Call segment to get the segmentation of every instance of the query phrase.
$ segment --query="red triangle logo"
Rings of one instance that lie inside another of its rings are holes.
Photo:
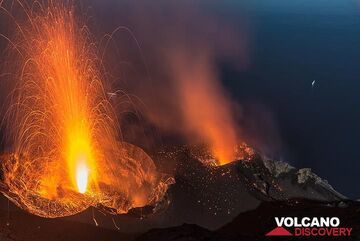
[[[276,228],[266,234],[266,236],[292,236],[293,234],[289,232],[289,231],[282,227],[276,227]]]

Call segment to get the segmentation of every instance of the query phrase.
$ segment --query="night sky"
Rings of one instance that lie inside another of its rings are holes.
[[[252,47],[252,62],[250,68],[242,72],[231,71],[225,72],[223,80],[227,83],[228,88],[241,103],[257,103],[270,112],[280,133],[282,148],[281,156],[286,161],[298,167],[311,167],[317,174],[326,179],[339,191],[353,198],[358,198],[360,194],[356,184],[360,166],[358,158],[358,141],[360,137],[359,119],[360,115],[360,98],[358,92],[359,88],[360,72],[358,65],[360,54],[359,44],[360,38],[360,13],[359,2],[353,1],[316,1],[256,1],[253,7],[251,16],[253,36]],[[310,84],[316,79],[314,87]]]
[[[127,80],[125,84],[138,86],[134,94],[150,79],[166,78],[161,69],[166,69],[166,63],[158,53],[165,37],[178,32],[186,33],[187,44],[194,40],[202,39],[203,27],[209,24],[208,19],[218,24],[216,31],[205,37],[207,44],[212,47],[212,41],[222,35],[222,29],[228,28],[237,33],[236,37],[227,36],[233,44],[238,42],[246,51],[238,59],[228,54],[217,58],[218,77],[228,94],[240,108],[241,116],[238,123],[243,130],[245,139],[257,149],[271,157],[285,161],[297,167],[310,167],[321,177],[328,180],[338,191],[351,198],[359,198],[358,177],[360,166],[358,148],[360,137],[360,96],[357,92],[360,88],[360,2],[344,0],[276,0],[269,1],[253,0],[240,1],[236,0],[216,1],[194,1],[198,11],[207,13],[193,17],[192,9],[193,4],[185,4],[192,1],[153,1],[145,5],[130,1],[108,0],[104,1],[88,0],[82,2],[84,9],[88,9],[90,26],[96,37],[112,31],[119,26],[127,26],[136,37],[142,49],[138,50],[133,38],[127,33],[121,33],[114,41],[121,51],[116,61],[110,61],[110,70],[121,69]],[[156,100],[160,85],[153,85],[153,89],[147,89],[148,96]],[[173,19],[174,13],[178,14],[175,22],[166,19]],[[143,98],[143,105],[148,105],[147,98]],[[161,91],[166,91],[165,86]]]
[[[359,198],[360,190],[356,186],[360,165],[358,158],[358,144],[360,137],[359,121],[360,117],[360,98],[358,94],[360,75],[359,61],[360,57],[360,3],[353,1],[304,0],[294,1],[281,0],[271,1],[245,1],[240,4],[237,0],[220,2],[210,1],[197,1],[198,5],[224,27],[228,26],[246,35],[247,45],[246,63],[239,67],[228,59],[219,61],[220,79],[229,94],[241,107],[244,118],[239,122],[249,139],[250,144],[272,157],[288,162],[297,167],[310,167],[319,175],[330,182],[337,190],[352,198]],[[119,25],[129,26],[137,36],[143,47],[145,58],[153,73],[156,67],[153,60],[156,53],[151,49],[153,45],[148,43],[150,39],[161,45],[161,33],[167,29],[166,21],[158,25],[159,14],[163,20],[170,16],[166,6],[172,5],[179,12],[191,11],[176,1],[164,6],[163,2],[152,1],[150,9],[157,9],[156,15],[139,4],[135,7],[125,1],[106,1],[99,3],[93,3],[96,18],[102,21],[98,25],[104,24],[110,30]],[[146,22],[150,27],[152,21],[157,22],[150,31],[155,34],[151,38],[143,33],[144,29],[137,28],[139,22]],[[141,18],[134,18],[134,13],[143,14]],[[178,21],[187,21],[185,13]]]

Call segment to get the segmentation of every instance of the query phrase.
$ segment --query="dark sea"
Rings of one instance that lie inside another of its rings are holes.
[[[226,85],[227,89],[240,104],[251,106],[255,103],[269,113],[281,140],[281,145],[279,153],[274,153],[297,167],[310,167],[321,177],[328,180],[333,187],[351,198],[359,198],[360,190],[358,183],[360,164],[359,152],[360,132],[360,1],[296,1],[255,1],[248,6],[252,32],[251,51],[251,65],[245,70],[240,71],[229,68],[224,68],[222,78]],[[227,10],[234,14],[236,5],[234,1],[228,3]],[[271,145],[271,140],[263,145]]]

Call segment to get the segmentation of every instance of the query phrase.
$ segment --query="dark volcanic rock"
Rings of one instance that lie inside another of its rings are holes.
[[[325,202],[306,200],[292,199],[287,201],[267,202],[262,203],[257,209],[243,213],[237,216],[233,221],[216,231],[218,235],[235,240],[241,238],[244,240],[253,240],[251,241],[263,240],[266,233],[270,231],[276,227],[274,217],[337,217],[340,219],[340,227],[353,227],[352,237],[343,237],[339,240],[356,241],[360,241],[360,202],[351,201],[335,202]],[[286,240],[306,240],[305,238],[293,237],[292,239],[287,236]],[[333,238],[318,238],[318,240],[336,240]],[[341,204],[346,202],[346,207]]]
[[[216,237],[216,234],[208,230],[193,224],[184,224],[177,227],[172,227],[164,229],[153,229],[137,238],[136,241],[212,241],[221,240]]]
[[[209,158],[203,148],[185,146],[183,147],[175,147],[157,154],[152,157],[162,167],[171,162],[176,164],[171,171],[174,175],[176,183],[170,187],[167,193],[170,202],[165,205],[167,207],[154,214],[142,219],[138,219],[125,216],[115,217],[116,223],[128,232],[142,233],[150,229],[180,226],[184,223],[196,224],[209,230],[215,230],[230,222],[240,213],[256,209],[261,202],[278,201],[299,198],[331,202],[340,201],[346,198],[334,190],[327,182],[316,175],[309,169],[297,169],[286,163],[268,159],[256,153],[247,159],[237,161],[221,166],[213,166],[204,164],[204,158]],[[108,227],[113,227],[113,223],[106,219],[102,219],[99,214],[99,223]],[[140,214],[145,214],[147,209],[140,209]]]
[[[74,222],[64,218],[50,219],[41,218],[24,212],[19,210],[20,211],[14,211],[8,212],[4,211],[0,211],[0,241],[65,241],[69,240],[104,241],[116,241],[120,240],[125,241],[130,241],[134,240],[134,235],[121,233],[120,231],[101,228],[96,226],[82,223]]]
[[[231,221],[216,231],[212,231],[193,224],[186,224],[175,227],[157,229],[153,229],[137,237],[135,241],[248,241],[260,241],[264,240],[265,234],[276,226],[274,219],[275,216],[289,216],[298,217],[307,216],[311,217],[328,216],[335,216],[340,218],[342,226],[353,228],[353,237],[339,240],[356,241],[360,241],[360,203],[346,200],[340,201],[327,202],[299,199],[291,199],[282,201],[263,201],[256,209],[244,212],[238,215]],[[27,214],[21,211],[15,211],[11,210],[10,215],[5,211],[0,211],[0,240],[9,241],[46,241],[50,240],[54,241],[77,240],[109,241],[114,240],[130,241],[135,240],[135,235],[124,234],[120,231],[111,230],[71,221],[67,218],[51,219],[46,219]],[[286,240],[307,240],[303,238],[286,238]],[[184,209],[179,211],[192,215],[189,210]],[[325,238],[316,240],[335,240]],[[122,225],[122,231],[127,231]],[[270,240],[278,240],[280,239],[274,238]]]
[[[330,217],[334,216],[340,218],[342,227],[349,227],[353,228],[352,237],[342,237],[338,238],[330,237],[317,237],[316,240],[322,240],[331,241],[335,240],[360,241],[360,202],[347,201],[345,206],[339,202],[324,202],[293,199],[286,201],[263,202],[257,209],[240,214],[231,222],[216,231],[210,231],[195,225],[191,225],[185,224],[181,226],[162,229],[154,229],[138,237],[135,241],[186,241],[190,240],[199,241],[261,241],[265,240],[265,234],[276,227],[274,216],[306,217]],[[267,240],[314,240],[314,238],[294,237],[284,237],[286,238],[277,237],[269,238],[268,236]]]
[[[308,169],[297,169],[286,163],[266,159],[258,154],[254,155],[250,160],[236,161],[223,166],[215,166],[205,165],[193,154],[189,147],[178,148],[174,151],[167,151],[153,158],[163,163],[175,162],[174,173],[176,183],[169,188],[167,195],[168,199],[164,200],[163,208],[144,207],[133,210],[127,215],[107,216],[95,211],[95,216],[99,225],[111,229],[120,228],[121,232],[132,233],[143,233],[151,229],[157,229],[159,233],[164,228],[180,226],[184,223],[195,224],[211,231],[217,230],[225,224],[230,223],[238,216],[252,214],[243,220],[250,220],[243,225],[251,225],[243,232],[251,230],[251,234],[267,230],[253,230],[249,227],[260,227],[258,217],[263,217],[258,209],[269,203],[275,203],[274,211],[277,205],[282,205],[295,198],[315,200],[336,205],[346,209],[353,207],[347,202],[345,197],[338,193],[324,180],[317,176]],[[51,223],[51,228],[47,228],[65,240],[71,236],[67,236],[68,232],[77,234],[75,230],[71,230],[72,226],[64,222],[64,226],[69,225],[69,231],[63,233],[57,229],[64,220],[60,219],[56,221],[52,220],[41,221],[40,228]],[[72,217],[67,218],[67,220],[93,224],[91,209]],[[102,233],[115,232],[118,236],[122,234],[113,230],[101,229],[89,225],[80,227],[89,227],[90,240],[94,240]],[[79,236],[78,240],[84,240],[88,239]],[[24,222],[34,223],[24,218]],[[1,207],[7,207],[6,201]],[[184,232],[189,229],[184,228],[180,230]],[[15,227],[11,232],[16,232]],[[305,205],[299,209],[308,207]],[[241,230],[241,227],[235,230]],[[114,236],[109,233],[110,237]]]
[[[240,213],[255,209],[263,202],[287,200],[294,198],[298,198],[331,202],[340,201],[347,198],[334,190],[327,182],[316,175],[309,169],[297,169],[286,163],[268,159],[256,153],[250,159],[237,161],[221,166],[203,165],[206,152],[202,148],[184,147],[171,151],[165,152],[163,163],[170,159],[175,159],[177,163],[175,177],[176,182],[168,191],[171,201],[170,205],[161,218],[164,224],[171,226],[177,226],[183,223],[193,223],[211,230],[214,230],[229,222]],[[165,225],[156,225],[157,228],[166,227]]]

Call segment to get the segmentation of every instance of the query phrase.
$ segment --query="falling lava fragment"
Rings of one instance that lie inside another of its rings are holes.
[[[13,39],[9,45],[9,55],[7,60],[11,65],[8,82],[15,84],[10,92],[9,105],[5,118],[7,122],[7,145],[11,154],[0,156],[2,173],[1,192],[18,206],[29,212],[42,217],[52,218],[73,215],[93,206],[101,206],[113,214],[127,213],[130,209],[150,205],[154,205],[162,199],[172,179],[158,173],[152,159],[140,148],[121,141],[120,134],[120,127],[115,111],[106,95],[105,81],[107,80],[102,59],[98,57],[100,51],[94,43],[87,27],[75,14],[77,10],[73,1],[41,1],[40,6],[35,8],[20,0],[11,3],[8,11],[13,11],[18,14],[9,18],[14,20],[15,31]]]

